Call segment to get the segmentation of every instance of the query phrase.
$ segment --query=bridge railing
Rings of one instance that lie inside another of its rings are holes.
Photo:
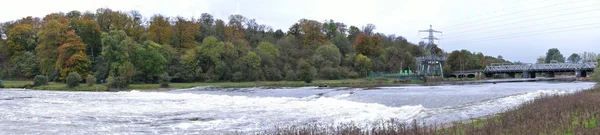
[[[491,73],[498,72],[514,72],[535,71],[567,71],[588,70],[592,70],[598,65],[597,61],[592,63],[555,63],[537,64],[533,64],[511,65],[503,65],[493,64],[489,66],[488,65],[484,71],[485,72]]]

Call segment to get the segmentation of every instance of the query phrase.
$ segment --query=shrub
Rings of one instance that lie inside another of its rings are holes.
[[[93,75],[89,74],[88,74],[86,78],[86,84],[89,86],[93,86],[96,81],[96,79]]]
[[[244,80],[244,76],[242,72],[237,72],[233,74],[233,79],[232,77],[233,81],[237,82],[240,82]]]
[[[359,76],[359,74],[357,72],[353,71],[351,71],[348,75],[349,78],[353,79],[357,79]]]
[[[107,81],[107,85],[109,89],[114,90],[119,90],[126,89],[128,85],[128,84],[127,80],[123,77],[116,77],[110,76],[106,79]]]
[[[316,74],[316,68],[309,62],[305,60],[301,59],[299,62],[298,67],[299,70],[297,74],[298,78],[306,83],[312,83],[312,80],[315,78]]]
[[[171,78],[168,73],[164,73],[160,75],[159,79],[160,87],[164,88],[168,88],[171,80]]]
[[[340,71],[339,69],[329,67],[325,67],[320,70],[320,74],[318,74],[322,77],[320,78],[332,80],[339,79],[341,78]]]
[[[82,77],[77,73],[76,72],[72,72],[70,73],[69,73],[66,79],[67,86],[68,88],[72,88],[78,86],[79,86],[80,81],[82,81]]]
[[[48,77],[42,75],[38,75],[34,77],[34,86],[37,86],[48,85]]]
[[[286,75],[285,79],[288,81],[296,81],[297,79],[296,73],[292,70],[288,70],[286,73]]]
[[[5,87],[1,81],[0,84],[0,88],[5,88]]]

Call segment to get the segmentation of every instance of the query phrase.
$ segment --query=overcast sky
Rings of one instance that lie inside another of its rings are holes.
[[[544,55],[549,48],[558,48],[567,57],[573,53],[580,53],[585,51],[600,52],[600,0],[375,0],[371,1],[359,0],[126,0],[20,0],[5,2],[0,11],[0,21],[16,20],[26,16],[33,16],[42,17],[48,13],[59,12],[67,12],[72,10],[87,11],[94,11],[98,8],[108,8],[125,11],[138,10],[147,18],[155,14],[161,14],[169,16],[178,16],[199,18],[201,13],[209,13],[220,19],[226,20],[230,14],[240,14],[248,18],[255,18],[259,24],[265,24],[277,29],[286,30],[294,23],[303,18],[324,21],[329,19],[360,27],[369,23],[375,24],[378,29],[374,31],[406,37],[410,42],[418,43],[427,33],[418,34],[417,30],[428,29],[430,24],[437,30],[443,31],[443,35],[437,34],[440,39],[440,47],[448,52],[459,49],[465,49],[476,52],[482,52],[486,55],[496,56],[501,55],[507,60],[534,63],[537,57]],[[20,6],[5,6],[7,5],[22,5]]]

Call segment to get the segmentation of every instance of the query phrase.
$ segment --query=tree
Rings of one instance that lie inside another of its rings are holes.
[[[236,60],[234,67],[235,70],[240,72],[246,74],[246,81],[255,81],[260,79],[259,73],[260,69],[261,59],[255,52],[248,52],[248,54],[247,55]]]
[[[268,60],[272,62],[278,58],[280,54],[278,50],[276,49],[274,45],[268,42],[261,42],[259,46],[256,48],[261,56],[264,56],[269,59]]]
[[[298,63],[298,71],[297,76],[298,78],[306,83],[312,83],[316,75],[316,68],[308,61],[304,59],[301,59]]]
[[[357,53],[362,54],[368,56],[377,56],[377,55],[382,47],[381,41],[379,37],[375,36],[370,36],[366,34],[359,34],[357,38],[356,37],[356,41],[354,44],[354,48],[356,49]]]
[[[191,49],[198,45],[198,43],[196,39],[200,36],[200,27],[199,23],[190,20],[186,20],[186,19],[182,17],[178,17],[174,27],[175,31],[175,33],[173,37],[173,47],[177,48],[178,49]]]
[[[101,31],[100,26],[95,20],[89,19],[71,19],[70,26],[71,30],[74,30],[75,32],[81,39],[86,46],[86,54],[93,60],[98,56],[100,55],[101,47],[102,47],[101,40],[101,36],[102,32]]]
[[[76,35],[74,31],[69,31],[65,36],[67,39],[66,43],[65,43],[58,48],[59,55],[55,65],[60,71],[61,75],[60,80],[64,80],[67,75],[72,72],[76,72],[80,74],[88,74],[88,70],[91,63],[88,56],[82,53],[86,51],[86,45],[81,41],[80,37]]]
[[[102,55],[106,62],[107,63],[109,76],[112,77],[111,87],[116,88],[123,88],[128,85],[128,82],[135,72],[135,68],[130,59],[130,54],[137,45],[137,43],[127,36],[125,32],[121,30],[117,30],[115,31],[111,31],[108,33],[103,33],[102,38],[103,50]],[[108,78],[106,82],[110,82]]]
[[[357,71],[358,69],[360,77],[367,77],[368,74],[371,70],[373,66],[372,67],[371,58],[370,60],[367,56],[360,54],[356,57],[356,58],[354,66]]]
[[[143,43],[141,47],[137,47],[135,51],[135,57],[133,60],[134,66],[136,67],[137,71],[140,71],[142,75],[146,77],[147,78],[151,78],[159,75],[164,72],[164,70],[168,63],[167,64],[167,59],[165,58],[161,52],[162,46],[152,41],[147,41]]]
[[[23,52],[26,51],[32,51],[36,48],[36,43],[35,34],[30,25],[25,24],[21,24],[14,27],[8,31],[7,39],[6,42],[9,55],[9,56],[18,55]]]
[[[47,75],[53,81],[58,74],[57,70],[59,69],[55,67],[58,56],[58,48],[66,42],[67,40],[64,35],[67,35],[68,29],[66,18],[59,18],[55,19],[50,19],[45,22],[37,35],[39,43],[36,47],[36,55],[38,58],[40,66],[40,70],[42,74]]]
[[[38,74],[38,64],[35,55],[31,52],[24,52],[20,54],[11,58],[10,61],[10,68],[9,72],[10,76],[15,77],[24,77],[29,78],[34,76]]]
[[[160,44],[169,44],[169,42],[172,36],[172,32],[170,23],[169,22],[169,18],[162,15],[156,15],[152,17],[152,20],[148,29],[148,39]]]
[[[568,62],[571,63],[578,63],[582,60],[581,56],[575,53],[574,53],[568,57]]]
[[[356,39],[361,32],[359,28],[355,26],[351,26],[348,32],[349,33],[348,35],[348,39],[353,45],[354,43],[356,40]]]
[[[554,60],[559,61],[557,62],[563,63],[565,62],[565,58],[564,57],[557,48],[551,48],[551,50],[550,48],[546,54],[545,61],[543,62],[548,63],[549,63]]]
[[[323,61],[314,61],[318,64],[314,64],[317,65],[319,67],[328,67],[326,66],[333,67],[338,67],[341,63],[341,54],[338,48],[334,45],[324,45],[326,46],[321,46],[317,49],[316,54],[319,57],[323,59]]]
[[[375,28],[376,30],[376,26],[372,24],[367,24],[367,25],[362,27],[362,33],[369,35],[373,35],[374,34],[373,32]]]
[[[339,48],[341,54],[344,55],[351,53],[354,53],[354,49],[351,42],[342,34],[336,34],[335,37],[334,37],[330,40],[332,44],[333,44]]]

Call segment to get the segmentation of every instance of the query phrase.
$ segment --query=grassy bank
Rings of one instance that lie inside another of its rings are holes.
[[[402,123],[391,120],[375,124],[375,128],[369,129],[361,129],[353,124],[343,124],[340,126],[330,126],[316,125],[300,126],[282,127],[278,128],[274,131],[265,132],[264,134],[320,135],[337,134],[357,135],[366,134],[389,135],[457,135],[504,134],[527,135],[546,135],[563,134],[567,135],[580,134],[596,134],[600,133],[599,121],[600,117],[600,88],[593,88],[593,89],[572,94],[551,96],[539,98],[524,104],[512,110],[508,111],[483,119],[473,119],[449,124],[437,125],[428,125],[417,122],[409,123]]]
[[[191,88],[201,86],[226,87],[253,87],[262,86],[285,87],[296,87],[313,86],[317,86],[325,84],[329,86],[336,87],[371,87],[383,85],[399,84],[418,83],[422,83],[422,81],[414,80],[381,79],[380,79],[350,79],[346,80],[316,80],[311,83],[305,83],[301,81],[270,81],[248,82],[222,82],[208,83],[204,82],[190,83],[171,83],[169,89],[176,89]],[[109,89],[103,85],[97,84],[93,86],[88,86],[85,84],[81,84],[80,86],[72,88],[67,88],[65,83],[58,83],[52,82],[47,85],[35,87],[31,87],[31,89],[38,90],[51,90],[74,91],[106,91]],[[33,83],[32,81],[4,81],[5,88],[29,88]],[[130,90],[154,90],[161,89],[159,84],[132,84],[127,88]]]

